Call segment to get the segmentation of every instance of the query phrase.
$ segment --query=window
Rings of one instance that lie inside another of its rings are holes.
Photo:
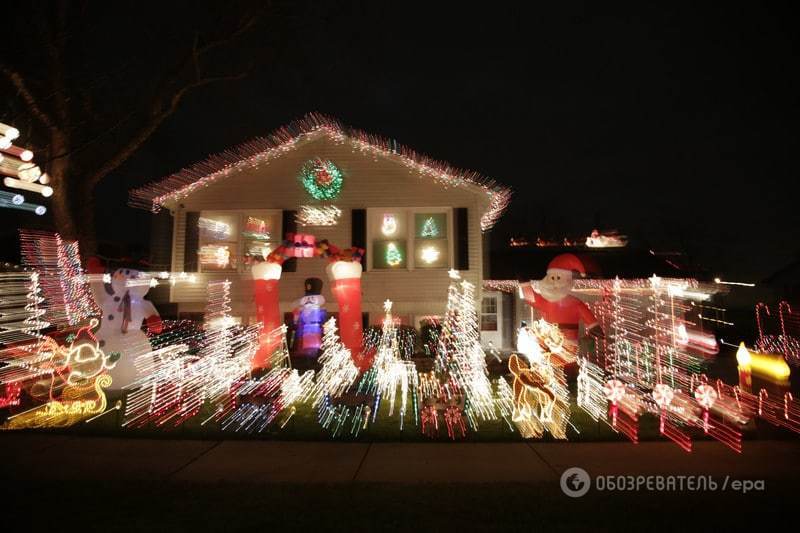
[[[199,263],[201,272],[243,272],[249,270],[249,264],[243,260],[247,257],[257,257],[264,258],[281,243],[281,218],[280,211],[254,211],[202,211],[198,221],[199,231]]]
[[[449,264],[449,253],[447,223],[447,213],[415,213],[415,232],[414,236],[415,242],[415,268],[447,268]]]
[[[373,229],[372,233],[373,239],[372,251],[373,255],[372,268],[377,269],[404,269],[408,268],[407,257],[407,214],[404,210],[388,209],[375,209],[370,211],[370,225]]]
[[[482,298],[481,311],[481,331],[497,331],[497,298],[494,296],[485,296]]]
[[[452,256],[450,230],[450,222],[451,210],[447,208],[436,209],[426,208],[410,209],[388,208],[369,208],[368,213],[368,237],[371,248],[367,253],[371,258],[371,268],[377,270],[446,269],[450,268]]]

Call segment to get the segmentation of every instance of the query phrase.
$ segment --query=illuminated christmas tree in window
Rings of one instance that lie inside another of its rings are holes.
[[[403,258],[400,251],[395,243],[388,243],[386,249],[386,261],[389,266],[396,266],[402,263]]]
[[[429,217],[424,221],[421,231],[421,237],[426,238],[431,238],[438,237],[440,232],[438,227],[433,217]]]

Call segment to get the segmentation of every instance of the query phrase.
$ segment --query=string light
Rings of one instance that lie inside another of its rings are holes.
[[[314,198],[318,200],[331,200],[337,198],[341,190],[343,182],[343,174],[339,169],[332,161],[319,158],[315,158],[305,163],[300,172],[300,180],[308,193]]]
[[[198,222],[198,226],[208,239],[209,238],[216,240],[227,240],[232,234],[231,226],[224,222],[204,217],[199,217]]]
[[[489,198],[487,210],[481,216],[481,231],[488,231],[500,217],[510,201],[512,191],[475,172],[456,170],[449,164],[436,161],[399,144],[395,141],[343,126],[335,120],[319,114],[309,114],[304,118],[279,129],[265,138],[259,138],[216,155],[161,180],[131,191],[130,202],[132,206],[157,211],[166,204],[174,202],[220,179],[243,170],[266,164],[298,148],[303,140],[324,137],[328,138],[339,144],[346,144],[363,153],[390,158],[404,165],[412,172],[431,179],[445,187],[473,188],[478,186]]]
[[[60,234],[29,230],[20,230],[21,258],[24,266],[38,272],[38,282],[47,305],[44,320],[56,326],[74,326],[91,316],[95,316],[100,313],[90,289],[87,276],[83,272],[77,241],[63,241]]]
[[[439,229],[433,217],[428,217],[424,222],[421,231],[420,236],[424,238],[433,238],[439,236]]]
[[[46,209],[43,205],[29,203],[25,202],[25,197],[21,194],[11,193],[4,191],[0,191],[0,207],[20,210],[32,212],[40,216],[46,213]]]
[[[337,398],[346,392],[355,382],[359,376],[359,371],[353,362],[350,351],[341,342],[337,333],[336,320],[332,316],[323,326],[324,332],[321,347],[321,354],[318,359],[321,368],[318,374],[311,394],[313,406],[321,405],[326,398],[331,399]]]
[[[211,266],[221,268],[225,268],[230,265],[231,253],[229,247],[226,245],[210,245],[203,245],[198,252],[201,264],[207,266]]]
[[[43,337],[41,341],[27,345],[26,350],[33,356],[19,357],[5,361],[6,365],[2,370],[4,379],[8,377],[8,369],[21,369],[28,379],[36,379],[30,389],[30,395],[35,398],[47,398],[46,403],[9,417],[1,429],[13,429],[59,427],[66,427],[100,414],[105,410],[107,404],[104,389],[111,385],[112,379],[106,372],[115,365],[110,357],[103,352],[91,330],[97,327],[99,321],[92,319],[89,325],[79,329],[69,346],[61,346],[51,337]],[[17,373],[16,382],[20,383],[21,377]]]
[[[422,249],[421,253],[421,257],[424,262],[428,264],[434,263],[439,260],[440,255],[440,251],[436,247],[432,246],[427,246]]]
[[[383,215],[383,220],[382,224],[381,229],[382,234],[386,236],[392,236],[396,233],[397,229],[397,219],[396,215],[389,213]]]
[[[386,246],[385,258],[388,265],[393,267],[401,264],[403,260],[402,254],[398,248],[397,244],[393,242],[389,242]]]
[[[335,226],[341,216],[342,212],[337,206],[321,206],[300,205],[296,220],[298,224],[304,226]]]

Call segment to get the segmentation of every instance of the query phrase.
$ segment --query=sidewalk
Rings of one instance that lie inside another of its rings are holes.
[[[656,474],[729,476],[739,478],[785,481],[800,479],[800,441],[747,441],[741,456],[714,442],[697,442],[693,453],[685,453],[670,442],[626,443],[382,443],[302,442],[243,440],[211,441],[110,438],[28,433],[2,433],[0,443],[5,481],[35,481],[104,480],[112,473],[116,480],[209,483],[365,484],[370,483],[422,484],[431,483],[557,483],[563,471],[572,466],[582,467],[591,474],[636,475]]]

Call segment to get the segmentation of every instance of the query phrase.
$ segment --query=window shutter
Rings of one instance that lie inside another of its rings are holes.
[[[454,228],[455,250],[455,270],[469,270],[469,239],[468,216],[468,208],[454,208]]]
[[[367,224],[366,209],[351,209],[351,246],[361,248],[364,250],[364,255],[361,262],[363,271],[366,271],[368,263],[366,255],[367,243]]]
[[[297,233],[296,213],[298,213],[294,210],[282,210],[282,228],[283,234],[281,237],[282,240],[286,239],[286,235],[289,233]],[[289,258],[283,263],[282,270],[285,272],[296,272],[297,268],[297,258]]]
[[[184,257],[184,263],[183,268],[185,272],[199,272],[198,266],[199,230],[199,225],[200,212],[185,212]]]

